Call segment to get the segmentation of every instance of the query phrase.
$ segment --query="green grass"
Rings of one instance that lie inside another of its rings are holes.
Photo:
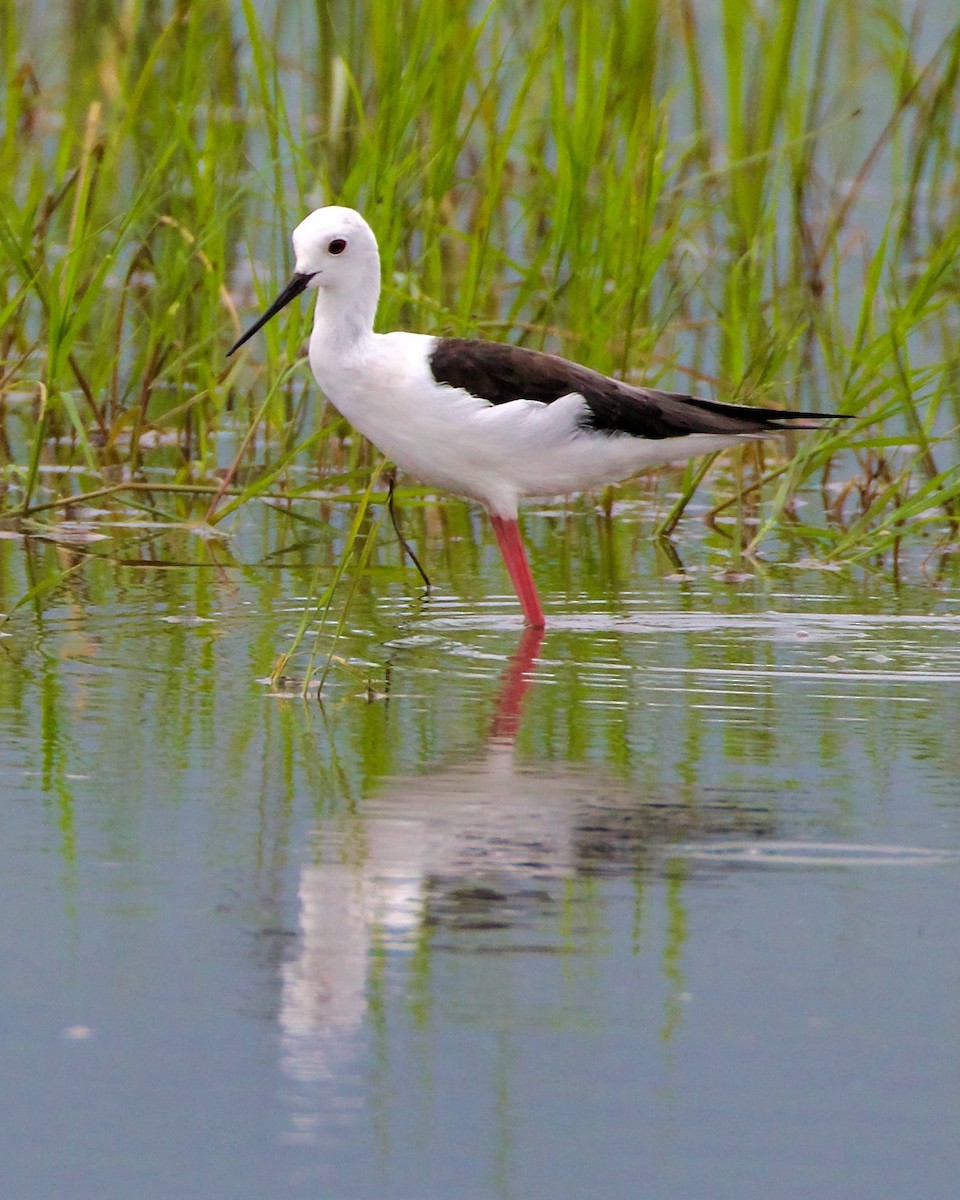
[[[696,486],[720,511],[741,495],[762,499],[759,532],[733,531],[731,553],[753,552],[771,531],[788,526],[818,557],[883,563],[914,535],[952,541],[960,505],[957,459],[960,259],[960,27],[927,13],[906,28],[899,4],[836,0],[774,4],[523,2],[472,10],[456,3],[278,5],[265,26],[248,0],[108,6],[96,23],[77,5],[32,20],[22,6],[2,0],[0,49],[5,67],[0,165],[0,516],[16,524],[41,515],[48,524],[86,496],[107,507],[140,503],[158,520],[225,523],[256,496],[294,499],[319,478],[348,497],[365,495],[378,459],[322,402],[299,356],[308,314],[274,321],[239,360],[225,360],[224,349],[290,273],[289,230],[309,208],[331,200],[361,207],[378,233],[386,267],[380,326],[507,338],[577,356],[603,370],[723,398],[835,410],[855,416],[841,428],[740,454],[725,474],[697,465],[662,477],[681,498],[664,506],[659,532],[672,529]],[[798,494],[815,487],[824,499],[797,512]]]

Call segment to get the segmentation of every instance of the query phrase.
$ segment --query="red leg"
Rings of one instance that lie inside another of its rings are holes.
[[[535,629],[542,629],[546,625],[520,534],[518,523],[515,519],[506,519],[491,515],[491,520],[505,564],[509,573],[523,612],[526,624]]]

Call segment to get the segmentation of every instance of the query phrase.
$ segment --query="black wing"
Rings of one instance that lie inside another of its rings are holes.
[[[622,434],[656,440],[697,433],[759,435],[795,428],[817,428],[835,415],[770,409],[724,403],[671,392],[632,386],[557,356],[507,344],[474,339],[438,338],[429,360],[433,378],[496,405],[523,399],[548,404],[573,392],[583,396],[586,408],[581,421],[583,429],[610,434]]]

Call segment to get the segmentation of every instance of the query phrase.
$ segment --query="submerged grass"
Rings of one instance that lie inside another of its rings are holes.
[[[88,499],[125,507],[137,493],[161,518],[219,523],[262,496],[298,498],[308,476],[368,497],[378,459],[317,396],[299,358],[305,323],[274,321],[240,361],[225,361],[225,348],[289,273],[288,231],[308,208],[333,200],[361,207],[378,232],[386,269],[379,325],[510,338],[583,358],[602,370],[723,398],[837,410],[857,419],[782,449],[769,445],[742,453],[733,480],[701,464],[664,476],[678,496],[664,504],[660,533],[674,528],[695,488],[712,487],[715,513],[735,495],[766,499],[757,531],[735,530],[731,548],[750,552],[784,522],[822,557],[889,562],[901,540],[921,535],[952,541],[960,505],[957,463],[960,259],[960,25],[939,6],[904,24],[901,4],[794,0],[774,5],[519,0],[483,9],[444,0],[363,6],[342,3],[263,6],[218,0],[96,7],[81,4],[35,16],[11,0],[0,0],[0,52],[4,65],[0,159],[0,515],[17,522],[43,511],[48,520]],[[817,483],[822,511],[798,519],[797,496]]]

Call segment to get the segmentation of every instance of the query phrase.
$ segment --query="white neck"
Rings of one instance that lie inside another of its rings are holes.
[[[363,273],[355,276],[348,291],[340,287],[318,287],[315,306],[313,337],[328,347],[343,350],[372,336],[380,288],[379,262],[373,258],[363,264]]]

